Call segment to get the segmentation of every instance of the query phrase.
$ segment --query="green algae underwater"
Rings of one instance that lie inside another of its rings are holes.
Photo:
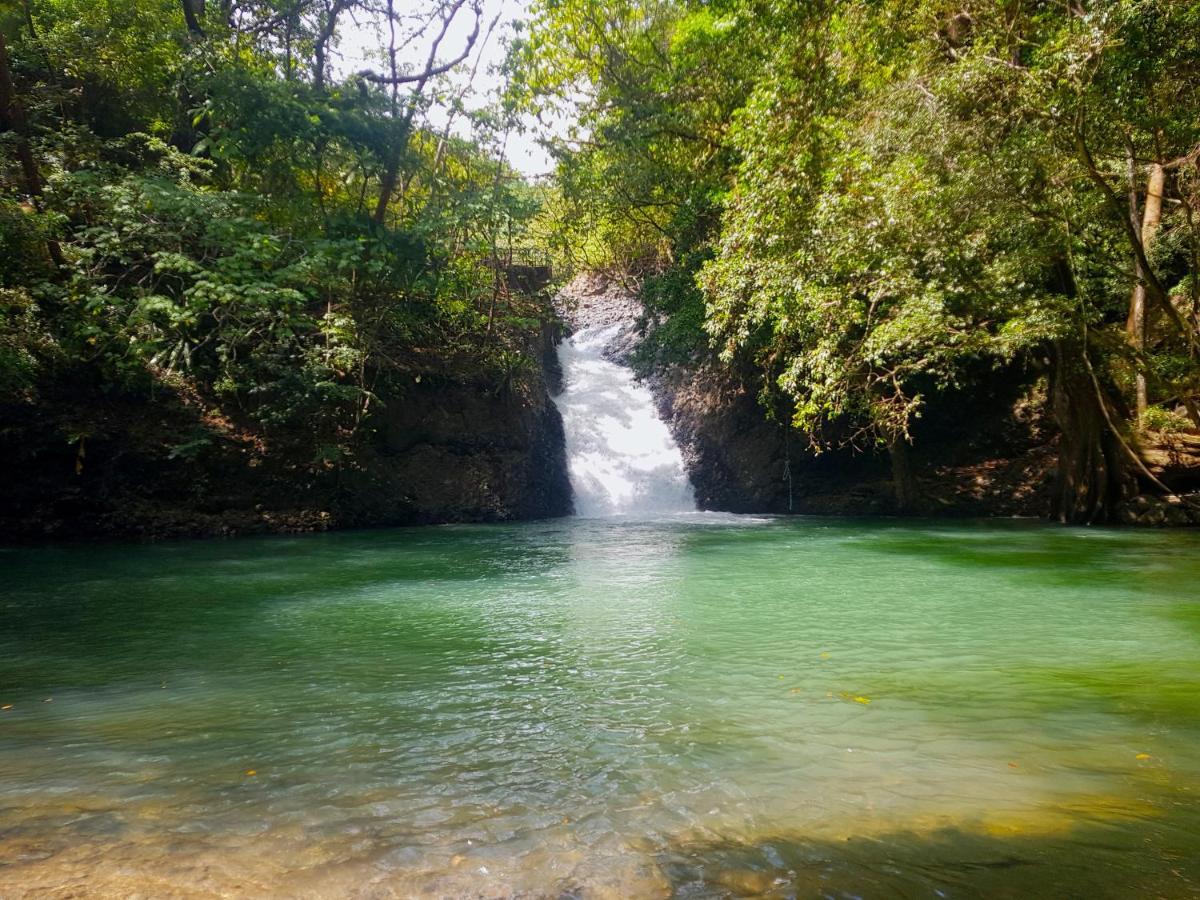
[[[0,896],[577,897],[1200,897],[1200,533],[1068,529],[1027,522],[951,523],[758,518],[699,514],[646,522],[576,519],[503,526],[462,526],[155,545],[102,545],[0,550]]]

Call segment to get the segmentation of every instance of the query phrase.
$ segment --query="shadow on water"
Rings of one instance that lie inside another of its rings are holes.
[[[1170,572],[1174,581],[1181,581],[1181,569],[1189,569],[1193,577],[1200,574],[1200,531],[1182,530],[1169,531],[1108,528],[1073,528],[1032,520],[997,521],[991,520],[941,521],[913,520],[846,522],[847,536],[869,547],[872,552],[932,560],[942,564],[983,572],[1011,570],[1031,572],[1058,583],[1119,584],[1142,585],[1164,571]]]
[[[363,656],[385,645],[410,654],[435,649],[487,656],[495,649],[494,623],[467,613],[458,598],[508,586],[513,590],[565,566],[570,546],[544,529],[504,525],[410,529],[185,542],[155,545],[115,544],[0,550],[4,582],[0,590],[0,682],[38,692],[44,688],[109,683],[116,679],[177,671],[195,661],[207,669],[247,670],[304,655]]]
[[[943,897],[948,898],[1113,898],[1146,897],[1179,898],[1200,896],[1200,859],[1194,851],[1200,820],[1192,807],[1161,819],[1087,823],[1053,834],[988,834],[947,827],[925,833],[902,831],[875,837],[851,837],[839,842],[784,834],[754,840],[716,839],[674,843],[657,860],[674,896],[688,898],[760,897],[801,898]]]

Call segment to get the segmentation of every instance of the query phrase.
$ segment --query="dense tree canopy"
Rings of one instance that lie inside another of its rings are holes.
[[[504,111],[467,113],[462,104],[466,75],[494,27],[474,0],[436,0],[413,7],[384,0],[105,0],[25,0],[4,12],[0,148],[0,380],[6,399],[23,395],[31,402],[53,373],[79,369],[115,390],[154,392],[155,385],[194,388],[210,407],[311,436],[316,456],[331,460],[352,449],[356,431],[371,411],[380,380],[411,378],[439,359],[502,378],[521,356],[505,322],[523,311],[496,301],[506,292],[499,267],[538,206],[537,196],[498,155],[512,120]],[[360,34],[380,34],[375,65],[348,76],[332,66],[334,50],[356,23]],[[471,125],[472,141],[455,136],[454,118]]]
[[[1196,338],[1200,124],[1200,10],[1177,0],[1106,0],[1053,3],[830,2],[770,3],[742,0],[697,4],[629,0],[614,4],[548,2],[538,5],[523,57],[531,104],[572,101],[581,107],[580,128],[559,149],[566,243],[588,246],[603,263],[640,266],[661,352],[693,354],[710,344],[727,365],[753,365],[768,395],[786,397],[793,423],[816,447],[888,445],[900,463],[926,400],[996,367],[1051,362],[1051,399],[1062,434],[1058,514],[1065,519],[1102,519],[1145,471],[1136,453],[1138,428],[1178,426],[1180,403],[1200,426],[1192,398],[1200,388]]]
[[[640,363],[702,360],[754,379],[768,413],[816,450],[841,446],[890,451],[900,506],[913,500],[905,462],[917,422],[933,402],[1001,373],[1043,393],[1061,434],[1056,514],[1065,520],[1102,520],[1139,485],[1157,487],[1138,449],[1149,432],[1200,426],[1200,281],[1200,7],[1185,0],[766,2],[759,0],[535,0],[509,49],[506,92],[485,113],[465,111],[463,79],[497,26],[477,0],[434,0],[413,6],[382,0],[22,0],[0,20],[0,390],[33,404],[46,379],[67,374],[150,396],[160,387],[198,392],[208,408],[309,436],[318,461],[350,455],[385,383],[412,378],[439,361],[504,380],[531,361],[520,345],[534,320],[508,295],[500,264],[534,239],[573,268],[610,268],[638,280],[650,327]],[[558,168],[551,186],[528,185],[503,162],[505,140],[530,116],[573,123],[552,145]],[[355,73],[333,63],[352,27],[379,35],[371,60]],[[454,119],[471,122],[472,140],[459,138]]]

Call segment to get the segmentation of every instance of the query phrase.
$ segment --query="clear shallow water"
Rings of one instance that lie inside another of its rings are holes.
[[[1028,524],[928,524],[690,516],[654,523],[573,520],[498,527],[454,527],[214,542],[0,551],[0,706],[0,800],[0,896],[536,896],[1187,897],[1200,895],[1200,534],[1061,529]]]

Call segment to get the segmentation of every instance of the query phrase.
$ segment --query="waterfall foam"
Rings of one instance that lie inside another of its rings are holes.
[[[622,328],[621,324],[583,328],[560,346],[558,352],[564,378],[564,391],[554,399],[563,417],[569,473],[574,493],[576,515],[586,517],[618,515],[649,516],[696,511],[693,490],[684,467],[681,453],[664,422],[659,418],[650,391],[636,380],[631,370],[605,358],[602,352]]]

